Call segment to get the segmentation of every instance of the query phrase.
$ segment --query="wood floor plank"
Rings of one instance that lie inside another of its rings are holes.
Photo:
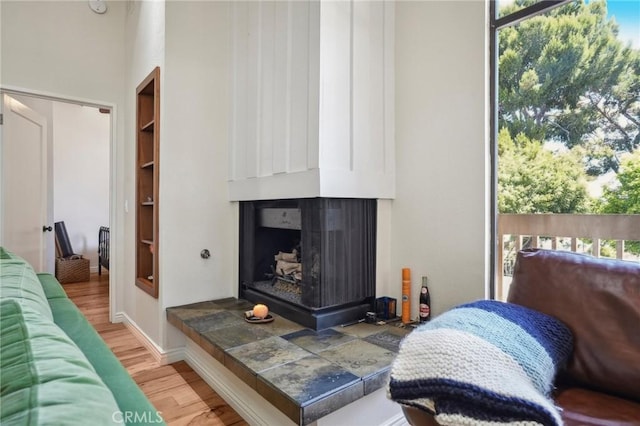
[[[90,281],[86,282],[65,284],[63,286],[68,296],[80,309],[121,362],[149,399],[170,426],[244,426],[249,425],[184,361],[162,366],[158,364],[149,352],[125,325],[109,323],[109,300],[108,273],[101,275],[91,274]]]

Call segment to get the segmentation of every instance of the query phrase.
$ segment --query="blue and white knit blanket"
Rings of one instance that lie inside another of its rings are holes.
[[[556,372],[567,362],[572,350],[573,339],[570,331],[560,320],[518,305],[489,300],[482,300],[457,307],[418,327],[403,340],[391,371],[388,395],[393,401],[421,409],[433,414],[440,425],[562,425],[559,413],[549,397]]]

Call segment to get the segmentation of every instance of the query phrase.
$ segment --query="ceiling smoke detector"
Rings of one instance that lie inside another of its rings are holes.
[[[93,11],[98,14],[104,14],[107,10],[107,5],[105,0],[89,0],[89,6],[92,10]]]

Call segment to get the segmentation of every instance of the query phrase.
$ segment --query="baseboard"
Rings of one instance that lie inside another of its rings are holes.
[[[90,273],[99,273],[99,268],[96,264],[96,266],[90,266]],[[101,275],[106,275],[109,273],[109,269],[102,267],[101,270]]]
[[[118,312],[114,315],[113,322],[118,323],[123,323],[151,354],[154,359],[161,365],[164,365],[183,360],[184,358],[184,348],[180,348],[168,350],[164,350],[159,346],[143,331],[138,326],[125,312]]]

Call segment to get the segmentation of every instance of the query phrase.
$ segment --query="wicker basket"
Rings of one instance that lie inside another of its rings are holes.
[[[89,259],[79,258],[56,258],[55,269],[55,275],[58,281],[63,284],[65,283],[69,283],[85,281],[89,281],[90,275],[90,263]]]

